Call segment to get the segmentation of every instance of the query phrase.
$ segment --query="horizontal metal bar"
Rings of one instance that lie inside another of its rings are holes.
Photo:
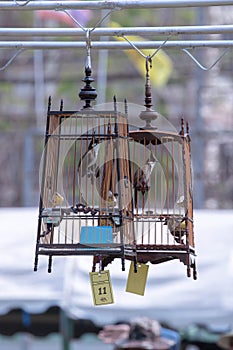
[[[167,0],[145,0],[107,1],[30,1],[24,6],[26,0],[18,0],[17,2],[23,4],[20,6],[14,1],[0,1],[0,10],[42,10],[53,10],[76,9],[110,9],[114,10],[127,9],[135,9],[158,8],[168,8],[191,7],[225,6],[233,5],[233,1],[231,0]]]
[[[200,40],[190,41],[187,40],[183,41],[170,41],[165,43],[161,41],[130,42],[135,46],[140,49],[155,49],[161,47],[162,44],[164,48],[194,48],[199,47],[226,48],[233,47],[233,40]],[[53,41],[36,41],[38,42],[30,41],[0,41],[0,48],[29,49],[86,49],[86,42],[79,42],[69,41],[65,42]],[[98,50],[102,49],[119,50],[128,50],[134,48],[127,42],[115,42],[110,41],[108,42],[92,41],[91,44],[92,49],[96,49]]]
[[[226,34],[233,33],[233,25],[212,25],[208,26],[186,26],[154,27],[132,27],[110,28],[97,28],[91,32],[91,37],[111,36],[115,36],[119,37],[125,35],[125,36],[136,35],[147,37],[147,36],[158,35],[163,35],[196,34]],[[52,37],[61,36],[68,36],[85,37],[86,35],[83,29],[79,28],[0,28],[0,35],[7,36],[39,36],[43,37],[54,36]],[[86,28],[86,30],[90,29],[91,28]]]

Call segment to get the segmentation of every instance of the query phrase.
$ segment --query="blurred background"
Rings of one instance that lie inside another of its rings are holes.
[[[39,165],[43,148],[48,96],[52,96],[52,108],[58,111],[61,99],[64,99],[64,110],[79,110],[82,106],[78,94],[84,84],[82,80],[84,76],[85,50],[31,50],[23,51],[12,60],[17,50],[0,48],[0,55],[0,188],[0,204],[1,208],[37,207],[39,200]],[[233,53],[231,49],[211,70],[202,70],[184,52],[178,49],[166,49],[158,62],[154,60],[151,75],[156,74],[157,68],[162,75],[162,81],[152,79],[153,107],[179,129],[181,116],[189,122],[191,138],[194,188],[194,209],[232,210],[233,204],[233,84],[232,80],[233,66]],[[87,349],[95,347],[97,349],[112,349],[111,345],[103,345],[96,336],[101,327],[88,320],[70,320],[59,307],[51,307],[43,314],[39,313],[32,316],[24,310],[18,309],[11,310],[0,316],[0,349]],[[122,51],[112,51],[104,52],[92,50],[92,67],[96,90],[98,94],[97,103],[110,102],[115,94],[119,102],[127,98],[128,102],[143,105],[145,78],[140,69],[139,54],[135,53],[131,56]],[[219,7],[135,10],[113,11],[101,25],[109,27],[112,23],[127,27],[132,26],[144,27],[164,26],[232,24],[233,16],[233,6],[220,6]],[[75,23],[64,13],[52,11],[0,11],[0,27],[65,27],[76,27]],[[209,347],[213,349],[220,333],[228,330],[229,324],[222,325],[217,329],[209,329],[204,325],[196,325],[182,333],[182,344],[203,348]],[[209,67],[220,57],[225,49],[211,48],[196,49],[193,53],[203,66]],[[92,27],[107,13],[96,11],[81,11],[72,14],[85,26]],[[202,39],[230,39],[232,34],[198,35]],[[190,36],[179,35],[178,39],[190,40]],[[152,40],[167,40],[164,35]],[[32,40],[18,36],[16,40]],[[5,36],[1,40],[13,40]]]
[[[0,98],[1,118],[0,122],[1,146],[0,164],[1,168],[0,182],[1,186],[0,199],[0,207],[38,206],[38,168],[42,149],[48,97],[52,95],[53,109],[59,109],[60,99],[64,99],[64,109],[75,110],[82,106],[78,94],[83,84],[81,80],[84,76],[85,50],[25,50],[14,59],[12,63],[0,71]],[[233,99],[231,74],[233,67],[231,49],[210,71],[203,71],[183,52],[179,48],[164,50],[169,59],[169,67],[162,63],[162,68],[154,61],[151,75],[156,75],[156,69],[165,71],[165,79],[152,87],[154,108],[169,119],[178,128],[182,117],[189,121],[192,140],[192,155],[194,168],[195,200],[195,208],[209,208],[228,209],[233,207],[233,182],[232,159],[233,155],[232,130],[233,123],[232,112]],[[138,62],[142,57],[131,49],[131,58],[123,51],[109,50],[105,67],[107,76],[107,87],[103,90],[104,79],[100,61],[103,62],[103,51],[92,50],[93,75],[98,95],[97,103],[111,102],[114,94],[119,102],[127,98],[128,102],[140,105],[144,105],[144,89],[145,79],[139,71]],[[113,11],[101,25],[107,26],[114,22],[121,26],[163,26],[227,24],[232,23],[233,7],[221,6],[220,7],[136,10]],[[41,11],[5,11],[0,14],[1,27],[66,27],[77,26],[64,12],[52,11],[46,15]],[[194,50],[193,55],[207,68],[215,62],[225,49],[203,48]],[[80,21],[91,27],[104,17],[101,11],[96,10],[79,17]],[[0,63],[3,68],[17,51],[13,49],[0,49]],[[196,40],[197,36],[179,35],[179,40],[192,39]],[[227,38],[227,34],[213,35],[210,38],[220,39]],[[161,36],[153,40],[166,40],[166,36]],[[202,35],[200,39],[208,39],[210,35]],[[15,39],[31,40],[19,37]]]

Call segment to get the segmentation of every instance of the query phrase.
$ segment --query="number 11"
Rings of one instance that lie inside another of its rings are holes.
[[[97,290],[99,291],[99,295],[106,294],[107,294],[106,289],[106,287],[101,288],[103,287],[101,287]],[[103,288],[103,292],[102,290]]]

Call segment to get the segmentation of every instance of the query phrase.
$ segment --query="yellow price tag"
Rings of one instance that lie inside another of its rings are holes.
[[[148,271],[149,266],[147,265],[138,263],[137,266],[137,272],[134,272],[134,264],[135,263],[131,262],[130,268],[128,276],[127,284],[126,288],[126,292],[128,292],[144,296],[145,288],[147,279]]]
[[[90,272],[90,278],[92,290],[94,305],[103,305],[110,304],[114,303],[112,288],[110,276],[108,269],[104,271],[99,272],[101,273],[95,272]]]

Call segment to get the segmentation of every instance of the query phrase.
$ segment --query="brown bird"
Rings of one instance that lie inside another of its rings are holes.
[[[150,177],[155,165],[157,161],[153,155],[152,153],[151,153],[149,158],[146,163],[142,168],[138,168],[135,173],[134,176],[134,183],[133,183],[135,199],[135,207],[139,208],[138,207],[139,203],[139,194],[142,194],[142,197],[140,196],[142,200],[142,209],[144,208],[144,204],[150,188]]]
[[[100,144],[99,145],[99,140],[97,139],[93,136],[93,137],[89,145],[88,146],[87,150],[80,160],[78,167],[78,172],[80,173],[81,171],[81,177],[83,177],[86,175],[89,177],[91,177],[95,175],[96,171],[96,164],[98,156]]]
[[[168,218],[166,219],[164,224],[167,225],[170,232],[174,239],[177,243],[184,244],[184,237],[187,232],[186,227],[186,222],[185,217],[183,218]]]

